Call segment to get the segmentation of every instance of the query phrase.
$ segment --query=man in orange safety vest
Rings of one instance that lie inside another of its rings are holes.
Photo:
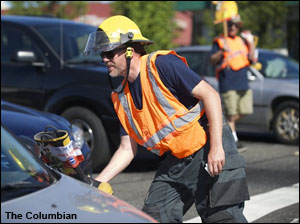
[[[115,111],[120,121],[121,143],[108,164],[95,179],[101,182],[108,182],[125,169],[136,155],[137,145],[141,146],[161,157],[161,163],[152,182],[142,210],[161,222],[183,222],[183,216],[194,203],[203,222],[247,222],[243,214],[244,201],[249,199],[245,170],[245,162],[238,152],[230,129],[222,115],[221,101],[218,93],[187,66],[186,60],[174,51],[164,50],[147,54],[144,47],[153,43],[143,36],[138,26],[127,17],[117,15],[103,21],[96,32],[90,34],[85,50],[86,54],[95,53],[101,56],[108,69],[109,78],[123,76],[124,80],[111,94]]]
[[[213,65],[216,65],[216,75],[219,82],[219,90],[221,94],[226,115],[229,124],[232,130],[239,152],[245,151],[246,149],[238,139],[236,132],[235,123],[245,115],[253,113],[253,96],[252,91],[249,86],[247,73],[248,67],[255,59],[255,55],[254,36],[248,31],[242,32],[243,39],[238,34],[239,29],[241,26],[240,16],[236,16],[227,21],[228,33],[228,38],[222,35],[214,39],[212,50],[211,61]]]

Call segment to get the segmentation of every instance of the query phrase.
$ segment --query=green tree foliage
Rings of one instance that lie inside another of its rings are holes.
[[[251,32],[259,37],[258,47],[271,49],[274,48],[279,48],[285,45],[287,31],[283,30],[288,10],[285,1],[237,1],[238,9],[240,15],[243,23],[241,30],[250,30]],[[213,25],[213,10],[204,10],[203,13],[203,19],[206,26],[213,31],[211,36],[205,40],[201,39],[201,44],[210,44],[214,36],[215,36],[223,32],[223,25],[221,24]],[[210,11],[210,15],[206,12]]]
[[[45,16],[52,16],[60,18],[71,19],[85,14],[87,9],[87,2],[83,1],[11,1],[11,7],[9,11],[8,10],[8,14],[21,15]]]
[[[212,8],[210,9],[206,9],[202,10],[201,14],[203,23],[203,26],[205,26],[207,30],[207,34],[206,36],[202,35],[198,35],[198,39],[197,37],[195,41],[197,44],[204,45],[208,45],[212,43],[212,39],[219,33],[223,31],[218,29],[216,29],[216,27],[213,22],[214,21],[213,12]]]
[[[114,15],[123,15],[128,17],[134,21],[139,27],[143,35],[150,40],[154,41],[154,44],[147,47],[147,51],[149,52],[160,49],[171,49],[175,45],[171,42],[175,38],[176,26],[174,20],[175,13],[174,8],[174,2],[170,1],[117,1],[112,3],[112,6]]]
[[[243,23],[244,28],[250,30],[259,37],[259,41],[258,46],[265,48],[277,48],[282,47],[286,38],[287,31],[283,30],[283,25],[285,24],[288,10],[285,1],[239,1],[238,4],[239,10]]]

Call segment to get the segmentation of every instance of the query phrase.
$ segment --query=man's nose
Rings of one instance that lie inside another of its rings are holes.
[[[109,61],[110,60],[106,57],[103,57],[102,60],[103,63],[105,63]]]

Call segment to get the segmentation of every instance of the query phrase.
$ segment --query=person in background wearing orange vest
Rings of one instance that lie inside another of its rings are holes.
[[[248,67],[255,59],[254,36],[248,31],[243,34],[243,39],[237,35],[242,23],[239,16],[237,16],[227,22],[228,30],[228,37],[226,38],[222,35],[214,39],[211,58],[211,63],[216,66],[216,75],[219,82],[219,90],[221,94],[226,115],[229,124],[232,130],[239,152],[245,151],[246,147],[242,145],[237,136],[235,124],[239,119],[248,114],[253,113],[253,100],[252,91],[249,87],[247,73]]]
[[[138,26],[127,17],[117,15],[103,21],[96,32],[90,34],[85,50],[85,54],[100,54],[104,63],[108,67],[109,78],[123,76],[123,82],[112,93],[113,104],[120,121],[121,140],[120,145],[107,165],[95,179],[101,182],[108,182],[125,169],[136,155],[137,145],[141,145],[161,157],[161,163],[152,182],[142,210],[160,222],[183,222],[183,216],[194,203],[203,222],[248,222],[243,214],[244,201],[249,199],[245,170],[245,162],[243,158],[238,152],[230,129],[222,115],[221,100],[217,92],[188,67],[185,58],[177,55],[175,51],[157,51],[147,55],[144,46],[154,43],[143,36]]]

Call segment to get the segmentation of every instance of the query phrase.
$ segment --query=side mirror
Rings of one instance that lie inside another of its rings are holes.
[[[249,71],[248,70],[247,75],[249,81],[253,81],[256,80],[256,76],[251,73],[253,72]]]
[[[17,62],[29,64],[33,64],[31,65],[39,67],[44,67],[45,65],[45,63],[41,61],[39,61],[35,53],[36,52],[30,51],[17,51],[12,55],[11,59],[12,61]]]

